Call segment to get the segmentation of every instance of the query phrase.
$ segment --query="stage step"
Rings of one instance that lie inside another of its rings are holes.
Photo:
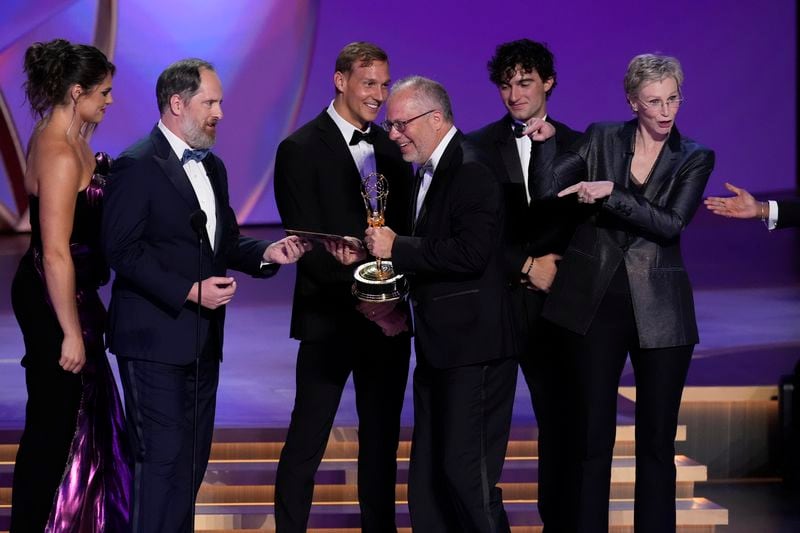
[[[285,430],[269,429],[231,428],[222,428],[215,431],[211,454],[212,459],[253,460],[273,461],[277,462],[285,435]],[[357,453],[357,430],[353,428],[336,428],[332,432],[325,454],[326,459],[355,457]],[[533,428],[512,428],[507,456],[523,456],[534,457],[538,454],[537,429]],[[615,455],[632,455],[634,451],[634,425],[619,425],[616,432]],[[0,467],[12,466],[16,456],[19,432],[0,437]],[[401,433],[401,441],[398,451],[398,459],[408,459],[410,450],[411,430],[405,427]],[[680,425],[675,439],[682,442],[686,440],[686,426]]]
[[[240,461],[245,460],[277,462],[285,435],[285,431],[229,428],[216,430],[211,452],[211,459],[220,461],[229,460]],[[330,460],[349,459],[357,456],[357,430],[353,428],[338,428],[332,431],[323,459]],[[535,427],[512,428],[506,457],[535,458],[538,454],[538,433]],[[618,425],[616,433],[616,438],[614,456],[628,456],[634,454],[634,425]],[[405,428],[401,432],[401,441],[398,448],[398,460],[408,459],[410,452],[411,429]],[[686,440],[686,426],[680,425],[676,435],[676,441],[682,442]]]
[[[263,531],[274,531],[274,518],[271,507],[254,505],[219,506],[199,504],[196,521],[196,528],[204,533],[220,533],[224,531],[237,531],[252,529]],[[703,498],[676,499],[676,512],[678,531],[695,533],[705,528],[709,531],[718,526],[727,525],[727,510]],[[338,531],[357,532],[360,519],[358,505],[353,503],[339,505],[323,504],[314,505],[309,524],[309,531],[318,531],[328,533]],[[541,525],[535,501],[517,502],[511,501],[504,504],[510,523],[515,531],[536,531]],[[633,499],[610,501],[609,522],[615,531],[632,531],[633,519]],[[406,502],[399,502],[396,509],[398,526],[403,529],[411,526]]]
[[[231,429],[215,430],[210,464],[198,497],[197,529],[206,533],[274,529],[273,502],[275,473],[285,433],[282,429]],[[360,520],[357,499],[357,431],[353,428],[336,428],[332,433],[317,477],[309,531],[323,533],[356,532]],[[541,525],[536,508],[538,493],[538,436],[535,428],[517,426],[512,432],[501,482],[505,504],[514,533],[541,532]],[[701,498],[694,498],[694,483],[706,480],[706,467],[685,456],[675,457],[677,473],[677,501],[679,533],[713,533],[716,526],[727,523],[727,511]],[[618,425],[612,470],[610,521],[613,533],[632,532],[635,467],[633,425]],[[401,532],[411,531],[406,502],[411,430],[403,428],[398,453],[397,517]],[[0,530],[7,529],[11,494],[10,485],[16,446],[7,440],[0,447]],[[677,440],[686,440],[685,425],[678,429]]]
[[[15,444],[5,443],[0,445],[0,464],[13,463],[15,459],[18,446]]]
[[[264,461],[211,461],[197,500],[206,503],[243,502],[265,504],[273,501],[276,463]],[[315,502],[326,503],[355,500],[357,493],[356,483],[357,460],[324,460],[316,477]],[[504,496],[506,500],[533,499],[538,498],[538,462],[535,458],[516,459],[510,456],[506,461],[501,479]],[[615,457],[612,463],[612,475],[611,498],[632,498],[635,478],[635,459],[631,457]],[[694,496],[694,483],[707,480],[706,467],[684,456],[676,456],[677,482],[677,496],[686,498]],[[398,500],[405,500],[408,465],[408,460],[398,462],[398,484],[396,493]]]

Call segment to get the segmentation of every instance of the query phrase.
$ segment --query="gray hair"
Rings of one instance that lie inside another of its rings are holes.
[[[427,104],[432,109],[439,109],[448,122],[453,123],[453,114],[450,99],[446,91],[442,85],[431,79],[416,75],[403,78],[394,83],[391,89],[391,93],[393,94],[402,90],[412,90],[416,101],[422,104]]]
[[[684,75],[680,63],[676,58],[669,56],[654,54],[642,54],[634,57],[629,63],[624,80],[624,88],[626,96],[631,97],[636,95],[643,84],[656,81],[660,81],[669,78],[674,78],[680,91],[684,78]]]

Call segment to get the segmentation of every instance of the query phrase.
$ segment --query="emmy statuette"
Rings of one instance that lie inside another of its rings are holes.
[[[407,282],[403,275],[394,273],[392,261],[377,259],[361,265],[356,269],[354,276],[355,280],[352,290],[354,295],[360,300],[370,302],[388,302],[397,300],[403,297],[408,291]],[[367,222],[370,227],[380,227],[384,225],[386,204],[389,193],[388,182],[383,174],[371,173],[361,179],[361,192],[367,212]]]

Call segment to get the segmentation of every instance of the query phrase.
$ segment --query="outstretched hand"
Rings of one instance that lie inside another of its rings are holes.
[[[714,214],[731,218],[738,218],[742,219],[757,218],[760,214],[760,203],[746,190],[735,186],[727,182],[723,185],[730,191],[736,195],[732,197],[707,197],[704,202],[707,208]]]
[[[326,250],[340,263],[346,266],[365,260],[368,255],[360,240],[354,237],[345,236],[343,240],[325,240],[323,244]]]
[[[542,142],[555,135],[555,127],[544,119],[540,118],[531,118],[523,131],[523,135],[527,135],[533,141],[538,142]]]
[[[263,260],[270,263],[285,264],[293,263],[299,260],[305,252],[311,249],[311,245],[308,241],[297,236],[288,236],[269,245],[263,255]]]
[[[597,201],[610,196],[613,191],[614,182],[610,181],[591,181],[593,182],[582,181],[566,188],[559,192],[557,196],[562,197],[571,194],[576,194],[579,203],[593,204]]]

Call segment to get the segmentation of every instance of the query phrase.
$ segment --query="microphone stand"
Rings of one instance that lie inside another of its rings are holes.
[[[197,451],[198,409],[200,360],[202,348],[200,344],[201,338],[202,283],[203,279],[202,264],[203,253],[202,249],[207,217],[204,211],[200,209],[191,214],[190,223],[198,236],[198,281],[196,331],[195,381],[194,386],[192,429],[192,455],[190,512],[191,516],[191,531],[195,532],[195,515],[197,492],[197,470],[196,465]]]

